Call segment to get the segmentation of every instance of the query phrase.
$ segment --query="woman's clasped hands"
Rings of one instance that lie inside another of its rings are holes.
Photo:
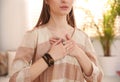
[[[51,47],[48,53],[51,54],[51,55],[55,61],[61,59],[67,55],[78,57],[76,56],[80,54],[78,53],[82,53],[80,52],[84,53],[84,51],[79,47],[78,46],[75,42],[76,41],[73,41],[71,37],[67,34],[66,34],[65,38],[67,39],[65,40],[64,40],[60,38],[54,38],[54,37],[49,40],[49,41],[51,45]]]

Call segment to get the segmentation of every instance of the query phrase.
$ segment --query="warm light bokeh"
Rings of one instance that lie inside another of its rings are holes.
[[[89,23],[90,23],[94,21],[95,23],[99,23],[99,20],[103,19],[102,18],[103,13],[108,9],[109,9],[109,6],[107,4],[107,0],[76,0],[75,5],[74,3],[75,9],[75,13],[76,21],[78,28],[82,29],[83,28],[87,27],[85,31],[88,35],[92,36],[96,35],[96,31],[95,33],[94,28],[90,28],[93,26],[87,24],[87,25],[84,24]]]

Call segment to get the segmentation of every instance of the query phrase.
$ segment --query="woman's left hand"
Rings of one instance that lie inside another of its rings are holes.
[[[72,42],[73,46],[68,52],[70,56],[72,56],[76,57],[81,54],[85,54],[84,50],[78,46],[76,42],[72,40],[70,36],[67,34],[66,37],[67,41],[65,41],[65,45],[70,42]]]
[[[72,56],[76,57],[76,59],[80,62],[78,63],[82,66],[81,67],[83,70],[86,76],[90,76],[91,75],[93,70],[92,66],[91,61],[86,54],[86,53],[85,49],[84,49],[78,45],[76,44],[78,43],[74,43],[76,42],[72,40],[69,36],[70,35],[66,35],[67,41],[71,41],[73,43],[73,47],[69,50],[69,55]]]

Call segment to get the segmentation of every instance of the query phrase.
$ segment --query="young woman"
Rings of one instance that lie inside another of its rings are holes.
[[[85,33],[81,31],[76,28],[75,23],[73,11],[73,4],[74,0],[44,0],[43,3],[43,7],[40,18],[39,19],[37,24],[33,30],[26,33],[20,46],[17,51],[16,56],[13,63],[13,74],[10,79],[10,82],[86,82],[84,81],[91,82],[101,82],[102,74],[102,73],[98,65],[94,50],[92,46],[89,38]]]

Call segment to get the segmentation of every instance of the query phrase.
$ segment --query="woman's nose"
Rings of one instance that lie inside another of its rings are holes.
[[[61,3],[65,3],[70,0],[60,0],[63,2]]]

